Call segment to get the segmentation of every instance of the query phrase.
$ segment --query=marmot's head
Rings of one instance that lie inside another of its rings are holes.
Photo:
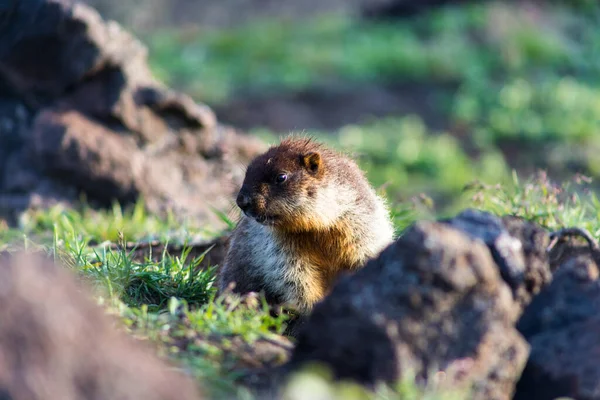
[[[318,193],[322,189],[327,178],[325,157],[332,152],[318,143],[306,138],[288,138],[257,157],[248,166],[243,184],[237,196],[236,203],[246,216],[255,220],[261,224],[285,230],[293,231],[312,230],[322,228],[329,222],[323,220],[323,210],[319,210],[319,196],[323,198],[323,193]]]

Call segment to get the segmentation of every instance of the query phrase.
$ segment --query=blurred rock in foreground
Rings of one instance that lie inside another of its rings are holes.
[[[31,207],[43,207],[59,202],[75,204],[82,193],[92,205],[105,206],[116,200],[127,205],[142,195],[151,212],[173,211],[178,215],[219,223],[211,207],[225,211],[230,207],[234,191],[243,178],[242,165],[263,148],[260,142],[219,124],[212,110],[204,105],[194,103],[188,96],[172,91],[153,79],[146,62],[146,47],[115,23],[104,21],[95,10],[82,4],[58,0],[24,0],[1,6],[2,22],[0,29],[0,214],[14,218],[20,212]]]
[[[444,378],[442,384],[466,390],[471,386],[474,399],[510,399],[528,356],[529,347],[514,325],[521,312],[521,306],[515,292],[503,279],[489,249],[474,230],[445,223],[420,222],[411,228],[376,259],[352,276],[343,278],[324,301],[315,307],[314,311],[300,331],[297,345],[288,368],[293,370],[307,363],[323,363],[331,367],[336,378],[356,380],[361,383],[374,384],[380,381],[391,383],[414,372],[419,382],[432,382]],[[517,246],[513,254],[505,254],[504,261],[516,266],[523,258],[522,249]],[[505,231],[491,229],[490,244],[512,239],[507,235],[504,239],[498,234]]]
[[[314,309],[313,313],[299,330],[297,346],[282,373],[288,374],[307,364],[320,363],[330,367],[336,379],[348,379],[371,385],[380,381],[391,383],[414,372],[419,383],[444,384],[473,391],[468,398],[481,399],[549,400],[563,396],[584,400],[600,399],[600,267],[600,248],[586,233],[576,229],[566,229],[550,234],[542,227],[514,216],[499,217],[475,210],[466,210],[453,218],[436,222],[420,222],[408,229],[404,235],[356,274],[341,279],[330,295]],[[587,242],[571,237],[583,234]]]
[[[151,349],[115,329],[115,323],[97,306],[81,292],[80,288],[65,270],[37,256],[18,254],[11,256],[3,256],[0,262],[0,398],[13,400],[80,399],[110,400],[115,399],[132,400],[136,399],[159,400],[196,400],[200,398],[195,382],[156,357]]]

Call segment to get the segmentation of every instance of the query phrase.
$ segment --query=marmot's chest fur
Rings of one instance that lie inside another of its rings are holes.
[[[285,140],[254,160],[248,168],[244,182],[236,201],[244,215],[232,235],[227,256],[219,274],[219,287],[221,291],[235,281],[235,292],[263,291],[270,302],[290,304],[304,313],[327,294],[341,273],[359,268],[370,258],[375,256],[393,240],[393,229],[385,203],[374,191],[356,164],[350,159],[310,140],[301,138]]]

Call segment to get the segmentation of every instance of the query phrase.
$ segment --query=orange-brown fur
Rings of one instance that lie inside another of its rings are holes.
[[[351,271],[357,268],[360,262],[356,257],[356,247],[352,240],[352,229],[343,220],[337,224],[316,236],[313,232],[302,231],[298,232],[281,231],[277,230],[276,235],[280,240],[283,247],[287,247],[293,253],[304,259],[315,268],[314,274],[317,299],[327,294],[338,275],[345,271]]]

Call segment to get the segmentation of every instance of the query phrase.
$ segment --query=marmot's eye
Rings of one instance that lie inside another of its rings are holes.
[[[275,181],[278,184],[280,184],[286,181],[288,177],[287,174],[283,173],[276,176]]]

